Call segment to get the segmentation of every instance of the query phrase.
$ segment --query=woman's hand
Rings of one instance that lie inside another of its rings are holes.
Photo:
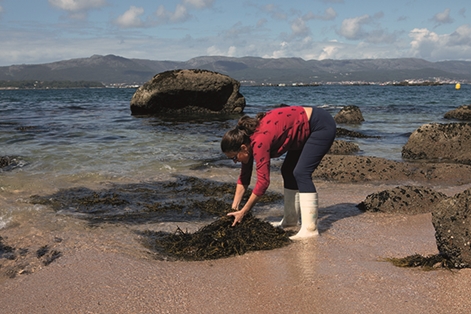
[[[236,226],[236,224],[241,223],[243,219],[244,215],[245,217],[245,212],[241,210],[237,211],[231,212],[226,215],[235,217],[233,222],[232,227]]]
[[[232,225],[233,228],[236,224],[237,224],[242,222],[243,218],[247,212],[249,212],[255,204],[256,204],[260,197],[252,193],[249,199],[245,205],[241,210],[236,210],[227,214],[228,216],[232,216],[234,217],[234,221]]]

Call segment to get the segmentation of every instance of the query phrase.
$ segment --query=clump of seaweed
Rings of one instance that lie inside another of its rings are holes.
[[[415,254],[402,258],[388,258],[385,260],[390,262],[394,265],[398,267],[410,267],[408,268],[416,267],[420,267],[426,270],[430,270],[439,268],[443,268],[450,269],[455,268],[448,258],[442,254],[438,254],[426,256],[423,256],[419,254]]]
[[[4,244],[4,238],[0,236],[0,277],[13,278],[21,274],[29,274],[40,268],[40,264],[47,266],[57,259],[62,256],[61,252],[55,249],[51,250],[53,246],[45,245],[35,251],[25,248],[19,248]],[[62,239],[56,238],[56,242]]]
[[[36,251],[36,255],[38,259],[43,257],[45,259],[41,262],[46,266],[51,263],[58,258],[62,256],[62,252],[55,250],[50,251],[50,248],[47,244]]]
[[[147,231],[143,234],[148,237],[145,246],[174,259],[192,261],[216,259],[244,254],[249,251],[265,250],[269,250],[282,247],[288,245],[291,241],[289,238],[289,233],[280,228],[275,228],[268,222],[259,219],[248,213],[244,218],[243,222],[233,227],[232,228],[233,217],[227,216],[222,217],[210,224],[203,227],[194,233],[185,232],[178,228],[175,233],[171,234],[162,232],[155,232]]]

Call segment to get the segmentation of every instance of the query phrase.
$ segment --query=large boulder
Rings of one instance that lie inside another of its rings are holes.
[[[351,105],[349,106],[343,107],[334,117],[335,122],[341,124],[359,124],[364,121],[361,111],[358,106]]]
[[[206,70],[194,70],[176,70],[159,73],[139,88],[134,94],[131,100],[131,111],[133,115],[137,115],[160,114],[164,115],[171,114],[199,114],[218,113],[223,114],[242,113],[246,105],[245,98],[239,93],[240,83],[226,75]]]
[[[453,263],[454,267],[458,268],[471,267],[471,189],[468,189],[463,192],[456,194],[454,197],[443,200],[437,204],[432,212],[432,222],[435,229],[435,235],[438,251]]]
[[[443,124],[434,123],[423,125],[416,130],[411,134],[407,143],[402,149],[402,155],[403,159],[453,162],[471,165],[471,124],[465,123],[457,123]]]
[[[460,120],[471,121],[471,105],[465,105],[458,107],[459,108],[447,112],[444,116],[445,119],[453,119]]]
[[[417,186],[398,186],[393,189],[382,191],[368,195],[365,200],[356,206],[361,210],[366,211],[391,213],[414,214],[426,213],[431,212],[435,205],[448,196],[440,192],[436,192],[429,188]]]

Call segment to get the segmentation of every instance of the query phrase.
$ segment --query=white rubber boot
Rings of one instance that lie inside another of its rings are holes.
[[[298,233],[290,238],[292,240],[298,240],[318,236],[319,234],[317,229],[318,211],[318,193],[299,193],[300,204],[301,218],[301,228]]]
[[[298,190],[291,190],[284,188],[284,216],[280,222],[272,223],[273,227],[280,227],[284,228],[298,225],[299,219],[300,206],[299,199],[299,194]]]

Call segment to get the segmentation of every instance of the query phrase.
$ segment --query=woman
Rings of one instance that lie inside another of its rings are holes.
[[[220,147],[225,155],[236,163],[241,162],[242,166],[236,189],[232,207],[234,211],[227,214],[234,217],[233,226],[241,222],[245,214],[250,211],[259,199],[266,191],[270,183],[270,159],[286,154],[281,170],[284,183],[284,217],[277,225],[282,227],[297,226],[299,219],[299,211],[301,215],[301,228],[297,234],[290,238],[294,240],[311,237],[318,235],[317,224],[318,199],[316,189],[312,181],[312,174],[319,164],[324,155],[328,152],[334,140],[336,131],[336,125],[332,116],[323,109],[314,107],[286,106],[263,113],[259,113],[255,119],[245,115],[239,120],[238,125],[223,136]],[[254,161],[256,165],[257,181],[252,193],[245,205],[239,209],[244,194],[250,183]]]

